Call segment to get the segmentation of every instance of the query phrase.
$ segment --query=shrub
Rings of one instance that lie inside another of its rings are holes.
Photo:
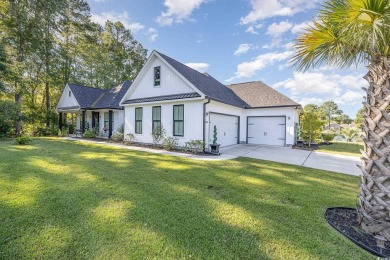
[[[15,140],[15,143],[19,145],[26,145],[32,142],[32,140],[27,136],[19,136],[21,137],[17,137]]]
[[[57,136],[59,132],[57,128],[53,127],[52,128],[42,127],[38,127],[34,133],[35,136]],[[61,132],[63,132],[62,130]]]
[[[167,138],[163,138],[162,143],[162,147],[166,150],[172,150],[178,145],[177,138],[171,137],[165,137]]]
[[[91,130],[86,130],[83,135],[84,138],[94,138],[98,135],[98,131],[95,130],[97,129],[93,129]]]
[[[333,140],[335,138],[336,134],[332,133],[323,133],[322,132],[321,137],[324,142],[329,142]]]
[[[124,137],[123,133],[116,132],[112,134],[111,138],[112,140],[117,142],[122,141],[123,141],[123,137]]]
[[[155,129],[154,130],[151,134],[154,146],[155,145],[159,144],[164,138],[165,136],[165,129],[161,126]]]
[[[203,151],[205,144],[206,143],[201,140],[191,140],[185,143],[185,148],[196,151],[196,152],[200,152]]]
[[[7,100],[0,100],[0,137],[3,137],[10,136],[13,128],[14,128],[15,121],[19,119],[18,112],[19,108],[13,101]]]
[[[121,134],[124,134],[124,124],[123,123],[118,127],[117,132]]]
[[[132,143],[134,143],[135,139],[135,138],[134,134],[130,133],[128,134],[127,135],[127,142]]]

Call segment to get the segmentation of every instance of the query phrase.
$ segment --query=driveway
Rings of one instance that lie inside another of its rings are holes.
[[[223,148],[220,150],[222,155],[229,156],[239,156],[285,163],[290,164],[325,170],[337,172],[352,175],[358,176],[362,173],[357,166],[360,162],[359,157],[324,153],[293,149],[288,147],[253,145],[235,145]]]

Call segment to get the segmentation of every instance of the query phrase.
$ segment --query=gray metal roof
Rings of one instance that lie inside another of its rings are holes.
[[[177,94],[171,95],[159,96],[144,98],[132,99],[124,101],[123,104],[143,103],[150,102],[162,101],[171,100],[183,99],[200,97],[200,95],[196,92],[190,92],[192,93]]]
[[[119,85],[107,90],[86,86],[77,85],[72,83],[67,83],[81,108],[86,109],[119,109],[123,108],[118,104],[132,84],[130,81],[126,81]]]
[[[201,73],[173,59],[159,52],[156,52],[185,78],[204,94],[207,98],[224,103],[235,106],[245,108],[250,106],[247,104],[235,94],[232,90],[228,88],[217,80],[210,76],[211,75]]]

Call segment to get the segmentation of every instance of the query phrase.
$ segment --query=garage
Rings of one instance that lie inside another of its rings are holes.
[[[247,143],[250,144],[275,145],[278,146],[285,146],[286,134],[286,120],[285,116],[266,116],[262,117],[248,117],[248,126]]]
[[[209,139],[211,143],[213,140],[213,133],[214,125],[218,126],[217,127],[217,143],[221,145],[221,147],[237,144],[239,142],[238,138],[239,134],[239,117],[234,115],[230,115],[210,112],[209,123]]]

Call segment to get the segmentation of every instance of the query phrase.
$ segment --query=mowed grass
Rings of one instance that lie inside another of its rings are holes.
[[[349,142],[350,143],[344,142],[334,142],[333,140],[332,144],[328,145],[321,145],[317,151],[322,152],[338,154],[353,156],[361,156],[360,150],[363,149],[363,143]]]
[[[86,143],[49,138],[34,140],[32,145],[18,146],[9,141],[0,142],[0,259],[369,259],[374,257],[345,238],[330,227],[323,216],[327,207],[356,205],[358,189],[358,178],[324,171],[265,161],[241,158],[236,160],[213,162],[206,162],[122,149]]]

